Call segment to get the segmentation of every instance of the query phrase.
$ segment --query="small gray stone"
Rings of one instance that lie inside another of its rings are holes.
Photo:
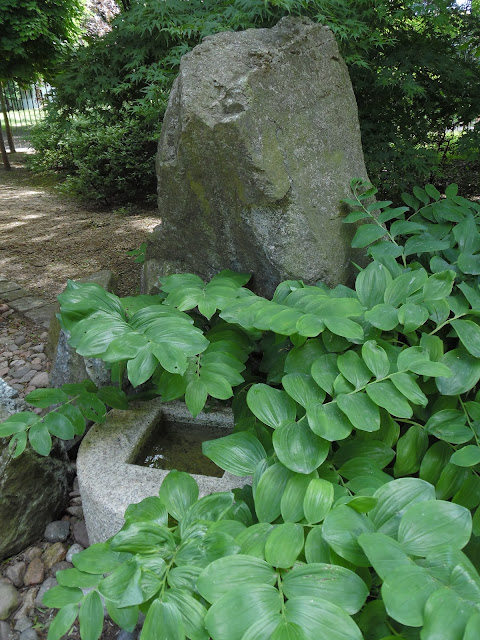
[[[33,621],[29,618],[26,616],[24,616],[16,620],[14,627],[15,631],[22,632],[32,627],[33,623]]]
[[[42,343],[32,347],[32,351],[36,353],[43,353],[44,351],[44,344]]]
[[[80,521],[74,524],[73,533],[75,541],[86,549],[90,545],[87,531],[86,526],[84,521]]]
[[[24,335],[20,334],[14,338],[14,341],[17,346],[21,346],[25,344],[26,340],[26,339]]]
[[[83,546],[77,543],[74,543],[69,549],[67,553],[66,558],[67,562],[72,562],[72,560],[73,556],[80,552],[84,550]]]
[[[44,533],[44,537],[47,541],[52,542],[61,542],[65,541],[68,537],[70,530],[70,525],[68,521],[61,520],[63,521],[57,521],[49,523],[47,526]]]
[[[17,609],[20,604],[20,600],[19,593],[13,585],[5,583],[0,583],[0,620],[6,620],[15,609]]]
[[[24,560],[27,564],[31,562],[34,558],[40,558],[44,550],[40,547],[39,546],[35,546],[28,549],[27,550],[24,554]]]
[[[133,632],[129,632],[125,630],[120,630],[120,631],[117,636],[116,640],[136,640],[138,636],[138,631],[134,630]]]
[[[50,570],[50,575],[54,577],[55,577],[57,572],[73,568],[72,562],[62,561],[53,565]]]
[[[7,622],[3,621],[0,621],[0,640],[10,640],[11,634],[11,630],[10,626]]]
[[[44,577],[45,569],[43,562],[40,558],[34,558],[28,566],[24,578],[24,585],[29,586],[39,584],[43,581]]]
[[[75,506],[69,506],[66,510],[67,513],[78,518],[83,518],[83,509],[82,507],[78,505],[73,505]]]
[[[20,382],[21,383],[25,383],[30,382],[35,375],[36,375],[36,371],[31,369],[29,369],[25,375],[21,377]]]
[[[13,583],[15,587],[19,587],[23,586],[23,579],[25,574],[26,568],[25,562],[18,562],[13,565],[9,566],[5,571],[4,575]]]
[[[48,373],[44,372],[39,372],[31,379],[30,384],[38,388],[44,388],[48,387],[49,381]]]
[[[58,581],[53,577],[48,577],[43,583],[40,587],[35,600],[35,606],[40,608],[45,607],[42,601],[44,596],[47,591],[54,587],[58,585]]]
[[[29,629],[26,629],[20,633],[19,640],[38,640],[38,634],[35,629],[31,628],[27,628]]]

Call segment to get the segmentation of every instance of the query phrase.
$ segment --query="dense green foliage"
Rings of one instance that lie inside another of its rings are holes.
[[[271,301],[255,295],[244,286],[249,276],[224,271],[207,284],[193,274],[174,274],[161,280],[161,295],[119,299],[94,284],[71,283],[60,297],[62,325],[71,332],[70,344],[83,356],[99,357],[111,365],[113,381],[121,381],[125,372],[134,388],[148,382],[152,393],[167,401],[184,396],[191,413],[197,414],[210,399],[233,400],[234,434],[204,444],[204,453],[223,469],[252,482],[243,489],[198,499],[198,488],[188,473],[170,472],[156,496],[127,508],[125,527],[108,542],[95,545],[73,558],[75,568],[57,574],[59,584],[45,596],[44,604],[61,609],[49,631],[49,640],[61,638],[78,616],[83,640],[98,640],[103,617],[100,593],[112,618],[125,629],[134,629],[140,612],[146,614],[141,640],[271,640],[394,640],[473,640],[480,635],[480,321],[480,205],[457,195],[457,185],[449,185],[444,198],[431,184],[402,196],[405,206],[392,208],[392,202],[371,202],[376,190],[354,180],[346,223],[359,223],[352,245],[366,248],[372,260],[358,275],[354,287],[305,286],[300,280],[280,283]],[[42,419],[32,412],[17,414],[0,425],[0,436],[10,436],[13,455],[20,455],[28,441],[41,455],[49,454],[52,435],[65,438],[83,432],[85,418],[103,422],[107,405],[125,409],[128,399],[117,387],[96,390],[91,383],[34,391],[26,399],[39,408],[61,403]],[[95,587],[86,596],[81,587]]]
[[[40,77],[50,80],[52,73],[57,72],[59,62],[65,58],[66,52],[78,37],[82,18],[85,8],[82,0],[21,0],[0,0],[0,80],[14,80],[22,84],[31,82]]]
[[[181,56],[207,36],[220,31],[273,26],[281,17],[290,13],[304,15],[332,27],[350,71],[358,104],[368,169],[372,178],[397,191],[421,181],[441,179],[443,152],[448,152],[445,131],[476,119],[480,98],[480,68],[476,57],[480,24],[479,14],[465,12],[451,0],[432,0],[424,3],[377,0],[211,0],[207,3],[200,0],[134,1],[113,21],[111,32],[73,53],[70,63],[56,79],[56,96],[54,107],[34,140],[39,156],[36,161],[37,168],[60,168],[71,176],[69,190],[107,202],[126,201],[154,194],[152,175],[145,171],[144,159],[150,148],[142,150],[142,144],[158,136],[171,85],[177,73]],[[133,122],[137,142],[129,146],[129,165],[122,173],[133,176],[137,188],[115,193],[112,187],[128,155],[119,153],[128,123]],[[103,125],[110,127],[110,135],[105,137],[98,164],[94,152],[85,158],[77,143],[87,122],[94,132]],[[61,135],[62,163],[55,158],[58,142],[57,132]],[[450,174],[456,169],[454,164],[449,167]],[[105,161],[106,154],[110,156],[111,164]]]

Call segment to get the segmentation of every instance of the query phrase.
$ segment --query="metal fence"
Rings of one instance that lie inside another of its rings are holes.
[[[12,127],[28,127],[40,121],[43,117],[43,109],[44,105],[53,89],[47,84],[34,84],[29,87],[25,88],[20,87],[17,83],[10,81],[3,85],[3,91],[6,109],[8,118]],[[2,113],[2,123],[4,119]]]

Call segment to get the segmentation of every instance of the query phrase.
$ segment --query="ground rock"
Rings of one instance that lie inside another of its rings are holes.
[[[45,570],[44,564],[40,558],[34,558],[27,568],[24,578],[24,585],[29,586],[39,584],[43,582]]]
[[[40,538],[47,524],[54,518],[62,513],[68,501],[68,484],[70,469],[68,458],[61,443],[55,446],[50,456],[39,456],[28,446],[20,457],[13,459],[8,450],[8,438],[0,439],[0,561],[23,550],[30,544]],[[11,415],[27,408],[25,403],[15,399],[11,391],[9,396],[2,394],[2,390],[7,384],[0,380],[0,423]]]
[[[77,543],[74,543],[69,549],[66,556],[66,560],[69,562],[73,562],[72,561],[73,556],[79,553],[84,550],[83,546]]]
[[[342,222],[345,213],[339,201],[350,195],[349,183],[353,177],[367,178],[361,143],[357,107],[348,73],[330,29],[305,19],[286,17],[273,28],[221,33],[207,38],[182,58],[179,76],[175,82],[164,119],[157,160],[158,202],[163,220],[148,240],[142,290],[153,293],[157,276],[186,271],[208,278],[223,268],[254,273],[253,290],[263,295],[271,295],[280,280],[300,278],[310,285],[320,279],[329,285],[349,282],[353,276],[351,238],[355,230]]]
[[[18,592],[13,585],[5,583],[0,583],[0,620],[6,620],[15,609],[19,606],[20,602],[20,598]]]
[[[54,587],[58,585],[56,578],[52,577],[48,577],[43,583],[40,587],[36,596],[35,605],[37,607],[44,607],[43,601],[43,597],[47,591]]]
[[[38,640],[38,634],[35,629],[31,628],[27,628],[29,629],[26,629],[20,633],[19,640]]]
[[[70,523],[66,520],[58,520],[60,521],[55,521],[48,524],[44,532],[44,537],[47,541],[52,542],[61,542],[65,541],[68,537],[70,529]]]
[[[67,552],[66,546],[60,542],[56,542],[56,543],[46,549],[42,556],[42,560],[47,570],[51,568],[55,564],[60,562],[64,560]]]
[[[0,621],[0,640],[10,640],[11,634],[10,630],[10,626],[7,622],[3,621]]]
[[[13,583],[15,587],[19,587],[23,586],[23,579],[25,574],[26,568],[26,563],[21,561],[14,564],[10,566],[5,570],[4,575]]]
[[[77,543],[84,548],[90,546],[87,529],[84,521],[82,520],[75,523],[73,527],[73,535],[76,543]]]

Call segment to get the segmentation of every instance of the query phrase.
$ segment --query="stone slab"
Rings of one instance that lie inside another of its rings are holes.
[[[44,306],[46,301],[38,297],[30,296],[25,297],[12,301],[9,305],[14,309],[22,313],[38,307]]]
[[[58,311],[58,303],[50,303],[43,306],[32,309],[24,313],[25,317],[30,320],[36,324],[41,325],[48,329],[55,315]]]
[[[1,294],[2,298],[3,301],[8,302],[16,300],[20,298],[25,297],[31,296],[30,292],[24,289],[16,289],[9,291]]]
[[[0,295],[7,292],[20,289],[21,287],[17,284],[13,282],[6,280],[4,281],[0,281]]]
[[[158,399],[149,402],[132,404],[128,411],[111,410],[104,424],[95,424],[85,437],[79,449],[77,460],[77,471],[85,519],[90,543],[103,542],[116,533],[124,524],[124,513],[129,504],[136,503],[149,496],[157,495],[160,486],[169,471],[138,466],[131,463],[144,440],[161,421],[163,415],[170,421],[177,421],[230,428],[234,427],[232,412],[219,412],[201,413],[194,419],[183,403],[175,402],[164,404]],[[199,487],[200,497],[218,491],[225,491],[244,486],[251,479],[236,477],[226,472],[219,478],[192,474]]]

